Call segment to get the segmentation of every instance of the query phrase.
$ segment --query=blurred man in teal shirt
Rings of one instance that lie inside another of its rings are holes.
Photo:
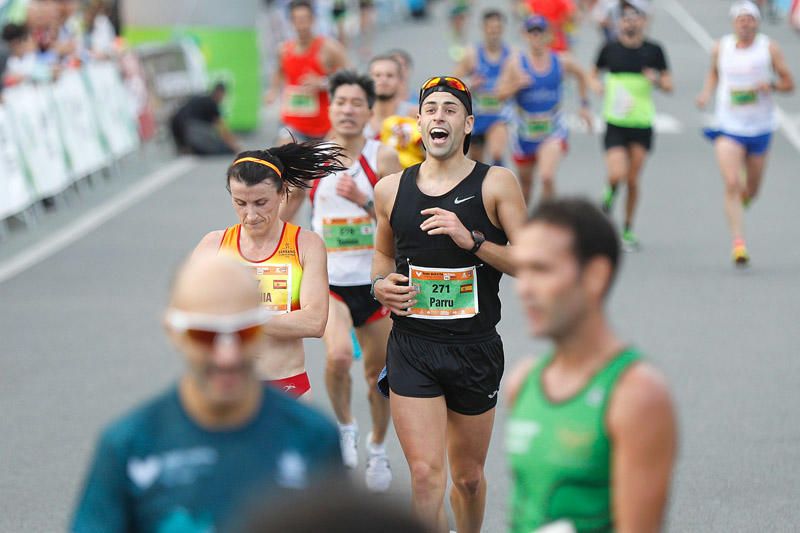
[[[170,339],[186,359],[186,370],[175,386],[119,419],[103,432],[70,528],[75,532],[117,532],[150,531],[162,533],[211,532],[241,517],[241,508],[259,496],[285,490],[303,490],[315,478],[343,473],[338,433],[333,425],[311,409],[259,383],[253,365],[263,338],[261,328],[270,316],[259,306],[257,290],[248,272],[237,264],[218,257],[199,257],[182,266],[176,277],[164,322]]]

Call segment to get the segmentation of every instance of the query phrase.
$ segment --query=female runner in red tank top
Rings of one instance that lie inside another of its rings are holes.
[[[245,151],[239,154],[227,171],[227,185],[239,223],[228,228],[209,232],[196,247],[195,253],[214,253],[225,254],[251,268],[260,288],[262,305],[275,315],[265,326],[264,348],[256,363],[260,377],[290,394],[299,398],[311,389],[305,369],[303,338],[323,336],[328,316],[328,278],[325,245],[318,235],[283,221],[278,217],[279,207],[288,187],[308,188],[311,181],[346,169],[340,162],[341,148],[330,143],[310,142],[301,144],[293,143],[264,150]]]

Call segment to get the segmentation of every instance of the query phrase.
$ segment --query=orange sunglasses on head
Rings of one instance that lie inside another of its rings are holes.
[[[420,93],[431,88],[441,85],[445,85],[458,91],[464,92],[469,95],[471,94],[469,90],[463,82],[457,78],[453,77],[440,77],[436,76],[429,79],[423,84]]]

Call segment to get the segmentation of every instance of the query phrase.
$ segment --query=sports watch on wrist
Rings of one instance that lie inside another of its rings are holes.
[[[483,233],[477,230],[472,230],[471,234],[474,244],[474,246],[468,251],[474,255],[479,249],[486,239]]]
[[[374,201],[370,198],[366,203],[360,207],[366,211],[371,211],[374,207]]]
[[[371,284],[370,291],[370,295],[371,295],[373,299],[377,301],[377,299],[375,295],[375,284],[379,281],[386,278],[384,277],[386,276],[376,276],[373,280]]]

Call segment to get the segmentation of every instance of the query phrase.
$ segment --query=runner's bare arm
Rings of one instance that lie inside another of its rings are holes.
[[[773,41],[769,46],[773,69],[778,78],[772,87],[776,92],[791,93],[794,89],[794,81],[783,54],[778,44]]]
[[[487,214],[492,223],[503,229],[510,240],[523,225],[526,217],[525,205],[519,185],[511,171],[503,167],[491,167],[483,186],[483,196]],[[441,208],[424,209],[421,214],[427,217],[419,228],[431,235],[448,235],[456,245],[465,250],[471,250],[475,244],[471,233],[475,228],[466,228],[455,213]],[[505,244],[497,244],[486,240],[476,253],[478,258],[504,273],[513,275],[514,265],[510,256],[510,248]]]
[[[591,80],[589,75],[574,59],[570,54],[565,54],[560,57],[566,72],[570,74],[577,80],[580,99],[580,108],[579,115],[586,125],[590,132],[593,130],[593,117],[590,111],[589,90]]]
[[[656,84],[659,89],[663,92],[668,93],[672,93],[674,89],[673,77],[671,71],[665,70],[661,71]]]
[[[510,408],[514,405],[521,390],[526,382],[531,371],[536,362],[536,358],[529,356],[520,361],[509,374],[508,376],[503,379],[502,384],[506,401]]]
[[[192,260],[197,257],[208,254],[216,254],[221,244],[224,233],[224,230],[215,230],[206,234],[196,246],[191,255]]]
[[[327,264],[326,250],[322,239],[315,233],[301,228],[298,238],[298,245],[303,273],[300,295],[300,309],[290,313],[274,316],[265,326],[265,333],[272,337],[282,339],[315,338],[322,337],[327,323],[329,300]]]
[[[717,67],[719,51],[719,44],[716,42],[711,51],[711,66],[705,80],[703,88],[696,98],[696,105],[700,108],[704,108],[710,99],[713,91],[716,89],[719,79]]]
[[[466,77],[470,76],[475,71],[476,57],[476,50],[474,46],[469,46],[463,56],[454,68],[454,76],[467,82]],[[471,91],[475,89],[470,86]]]
[[[379,178],[382,178],[391,174],[402,172],[402,166],[400,163],[397,152],[394,148],[382,144],[379,148],[377,156],[377,173]]]
[[[279,209],[279,218],[284,221],[292,222],[301,206],[308,195],[308,191],[306,189],[298,188],[290,188]]]
[[[616,523],[616,531],[623,533],[660,532],[667,501],[672,471],[677,445],[677,433],[675,417],[670,396],[663,378],[650,366],[640,363],[628,370],[621,378],[611,397],[606,422],[613,448],[611,463],[613,467],[612,475],[613,513]]]
[[[323,57],[323,63],[326,67],[328,73],[333,73],[341,69],[347,68],[349,66],[349,62],[346,48],[338,41],[334,39],[326,38],[322,51]]]
[[[520,88],[519,79],[522,74],[519,63],[518,53],[514,53],[503,66],[497,82],[495,86],[495,96],[502,100],[508,99],[518,92]]]
[[[278,97],[280,93],[280,90],[284,82],[284,76],[282,66],[281,51],[279,51],[277,55],[276,66],[268,89],[264,98],[266,104],[271,105]]]
[[[374,284],[374,290],[375,298],[383,305],[396,314],[402,316],[408,315],[408,308],[415,303],[413,298],[415,294],[414,289],[408,285],[408,278],[395,272],[395,250],[394,237],[390,223],[390,217],[399,185],[401,173],[397,173],[382,178],[375,187],[375,208],[377,219],[375,241],[375,250],[372,267],[372,280],[381,275],[385,278]]]

